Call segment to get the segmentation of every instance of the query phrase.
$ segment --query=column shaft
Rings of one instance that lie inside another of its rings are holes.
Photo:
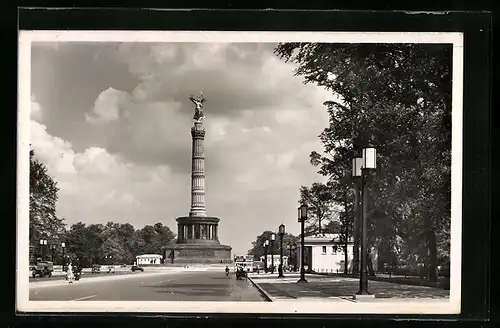
[[[197,121],[191,129],[192,139],[192,175],[191,198],[191,205],[190,216],[206,216],[205,197],[205,186],[204,179],[205,181],[204,164],[204,141],[205,131],[202,124]]]

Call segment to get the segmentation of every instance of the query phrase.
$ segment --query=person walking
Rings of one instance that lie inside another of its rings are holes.
[[[72,266],[72,265],[71,261],[68,265],[67,274],[67,279],[70,284],[73,283],[74,277]]]

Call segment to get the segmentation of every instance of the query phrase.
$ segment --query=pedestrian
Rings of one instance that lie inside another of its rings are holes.
[[[74,277],[73,271],[72,268],[72,264],[73,263],[69,262],[67,272],[67,279],[69,283],[73,283]]]

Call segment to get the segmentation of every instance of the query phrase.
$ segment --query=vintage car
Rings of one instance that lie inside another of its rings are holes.
[[[43,277],[47,277],[45,276],[51,277],[54,270],[53,267],[53,262],[47,261],[38,261],[32,271],[32,277],[35,278],[36,276]]]
[[[96,273],[99,274],[100,272],[101,266],[97,264],[96,264],[92,266],[91,272],[92,274]]]
[[[236,272],[236,279],[239,280],[243,279],[244,277],[246,280],[247,276],[247,272],[244,268],[240,266],[241,267],[237,267]]]
[[[107,273],[113,273],[114,275],[115,271],[115,267],[113,266],[108,266],[107,269]]]
[[[137,265],[133,265],[131,269],[133,272],[138,271],[144,272],[144,268],[141,267]]]

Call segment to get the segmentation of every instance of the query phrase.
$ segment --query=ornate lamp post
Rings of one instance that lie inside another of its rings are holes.
[[[283,239],[285,232],[285,225],[283,224],[282,223],[279,227],[279,233],[278,231],[280,238],[280,264],[278,269],[279,273],[279,278],[284,278],[283,271]]]
[[[354,224],[353,235],[354,239],[353,256],[353,270],[352,272],[353,276],[357,276],[359,274],[360,260],[360,223],[361,219],[360,202],[360,191],[361,187],[360,184],[361,182],[363,159],[360,157],[356,158],[353,158],[352,163],[353,164],[352,171],[352,175],[355,189],[354,210]]]
[[[376,169],[376,149],[370,145],[362,150],[361,184],[362,204],[362,211],[361,252],[361,256],[360,277],[359,281],[360,287],[356,296],[373,296],[368,291],[368,269],[367,265],[368,261],[367,242],[367,233],[368,227],[367,223],[368,201],[368,194],[366,188],[367,181],[370,173]]]
[[[301,224],[301,242],[300,253],[301,263],[300,274],[300,278],[297,283],[307,282],[306,278],[305,277],[305,269],[304,265],[305,259],[305,254],[304,250],[305,246],[304,235],[304,228],[305,222],[307,219],[308,212],[308,208],[307,204],[302,204],[298,209],[298,220]]]
[[[275,233],[272,233],[271,236],[270,240],[271,244],[270,246],[271,248],[271,273],[274,274],[274,243],[276,239],[276,237]]]
[[[47,240],[43,239],[41,239],[40,242],[40,257],[43,262],[44,259],[44,247],[47,246]]]
[[[268,264],[267,266],[268,262],[267,256],[268,254],[267,249],[269,245],[269,240],[266,240],[264,243],[264,257],[265,255],[264,268],[266,274],[268,271]]]
[[[65,246],[66,246],[64,242],[61,243],[62,251],[62,264],[63,266],[66,265],[65,256]]]

